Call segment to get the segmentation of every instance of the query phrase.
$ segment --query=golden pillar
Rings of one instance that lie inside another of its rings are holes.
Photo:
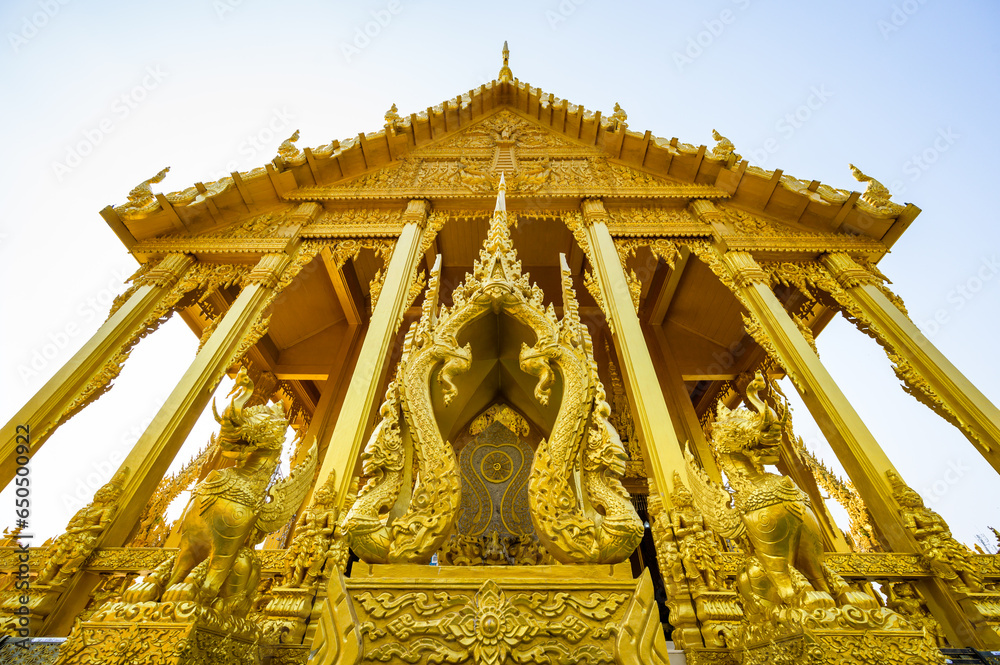
[[[594,270],[618,357],[621,361],[628,396],[647,467],[647,474],[655,483],[658,496],[663,508],[670,512],[674,485],[673,474],[686,468],[681,445],[673,426],[674,419],[668,409],[632,298],[626,275],[607,224],[608,215],[601,200],[589,199],[582,203],[582,221],[567,216],[567,225],[586,252]],[[694,600],[686,586],[683,591],[673,592],[668,600],[675,642],[684,648],[703,647]],[[654,522],[666,518],[662,513],[650,516]],[[664,568],[661,573],[666,583],[669,573]]]
[[[679,441],[683,441],[690,444],[693,453],[699,460],[711,479],[721,485],[723,481],[718,465],[715,460],[683,380],[680,368],[670,348],[662,326],[654,326],[651,330],[647,330],[647,339],[652,338],[649,345],[654,354],[659,356],[662,363],[662,371],[659,376],[661,392],[670,403],[668,409],[673,418],[672,424]]]
[[[0,488],[5,487],[13,477],[16,467],[14,460],[16,445],[15,432],[17,425],[27,425],[30,429],[33,455],[56,428],[74,412],[99,393],[110,378],[104,375],[108,366],[118,367],[117,357],[130,346],[162,306],[164,297],[170,293],[172,287],[193,263],[193,258],[183,254],[169,254],[142,276],[140,284],[89,340],[16,414],[6,426],[0,454]]]
[[[876,326],[878,333],[898,355],[912,366],[927,385],[940,401],[940,405],[962,424],[961,428],[985,459],[1000,473],[1000,410],[993,404],[922,334],[914,323],[878,288],[879,280],[845,253],[832,253],[822,257],[823,263],[869,320]]]
[[[885,472],[896,470],[885,453],[820,361],[799,328],[770,287],[770,278],[749,253],[736,251],[723,251],[711,244],[692,249],[733,292],[750,314],[748,325],[752,336],[781,364],[871,512],[881,534],[893,551],[901,553],[918,553],[918,545],[902,520],[901,509],[894,498]],[[958,598],[941,579],[931,577],[920,581],[920,588],[929,607],[946,631],[950,642],[984,648],[1000,643],[1000,637],[987,626],[969,599]],[[692,206],[695,213],[709,222],[714,205],[704,200]]]
[[[673,427],[662,426],[673,421],[665,401],[631,296],[626,276],[606,222],[608,215],[601,200],[590,199],[583,202],[583,230],[590,260],[593,265],[613,334],[617,354],[622,363],[629,397],[641,442],[645,445],[644,454],[653,477],[664,497],[673,491],[672,473],[685,468],[682,449]]]
[[[386,371],[392,343],[400,325],[419,262],[422,257],[421,248],[426,225],[429,205],[425,200],[411,200],[403,217],[404,225],[393,251],[376,305],[373,310],[350,384],[328,443],[322,465],[314,487],[323,486],[331,472],[335,473],[338,490],[336,505],[343,506],[352,482],[353,472],[364,443],[371,407],[382,402],[378,391]]]
[[[129,470],[118,500],[118,510],[102,534],[97,547],[120,547],[128,542],[144,508],[197,420],[207,405],[215,388],[226,371],[245,350],[246,340],[258,338],[262,334],[261,319],[276,295],[285,270],[302,247],[297,241],[291,241],[289,253],[265,254],[247,277],[244,287],[145,431],[120,467]],[[58,606],[50,616],[43,629],[46,634],[65,634],[71,626],[73,618],[82,610],[88,599],[90,589],[97,581],[97,575],[83,572],[71,580]]]

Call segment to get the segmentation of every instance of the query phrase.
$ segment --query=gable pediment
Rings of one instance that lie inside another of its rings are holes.
[[[643,171],[615,161],[599,148],[569,139],[552,129],[507,109],[501,110],[438,141],[415,149],[395,162],[375,171],[324,187],[309,187],[290,194],[288,198],[340,198],[345,196],[371,198],[397,198],[417,196],[474,197],[495,195],[501,172],[506,176],[508,196],[539,195],[555,197],[608,196],[679,197],[702,196],[724,196],[723,192],[711,186],[680,182]]]

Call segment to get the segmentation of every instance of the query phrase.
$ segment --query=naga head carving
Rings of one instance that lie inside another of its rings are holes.
[[[713,426],[713,437],[716,449],[720,454],[744,456],[757,467],[776,463],[779,458],[779,447],[788,417],[788,408],[783,405],[778,413],[760,399],[759,394],[767,385],[763,375],[758,371],[746,390],[747,400],[757,412],[742,407],[731,410],[719,402],[716,421]]]
[[[534,395],[540,404],[547,406],[552,389],[557,377],[551,361],[559,354],[559,346],[551,340],[539,339],[535,346],[530,347],[522,342],[519,358],[520,368],[527,373],[539,379],[534,389]]]
[[[450,404],[453,398],[457,395],[458,391],[454,383],[454,378],[458,375],[467,372],[472,363],[472,345],[468,343],[463,347],[458,346],[457,341],[452,340],[453,345],[436,345],[436,355],[445,360],[437,376],[438,383],[442,385],[443,400],[446,406]]]
[[[598,379],[596,386],[596,395],[594,409],[591,416],[592,424],[589,434],[583,462],[584,470],[593,471],[605,469],[616,477],[624,475],[627,467],[628,456],[619,435],[609,420],[611,410],[606,398],[604,387]]]
[[[227,396],[232,399],[220,415],[213,400],[213,413],[216,420],[221,425],[218,437],[213,436],[213,441],[218,443],[224,456],[232,458],[242,457],[257,450],[280,451],[284,442],[288,422],[281,403],[268,404],[249,407],[245,406],[254,394],[254,383],[249,377],[245,368],[240,368],[234,387]]]
[[[380,408],[381,419],[362,454],[362,472],[367,476],[377,475],[386,471],[398,471],[403,468],[404,460],[404,451],[399,419],[399,404],[397,380],[392,380],[387,388],[384,401]]]

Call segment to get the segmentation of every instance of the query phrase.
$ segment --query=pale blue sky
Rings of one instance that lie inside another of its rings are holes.
[[[264,0],[180,0],[148,2],[6,1],[0,6],[2,103],[0,185],[6,210],[0,222],[0,278],[4,280],[2,394],[5,421],[96,329],[134,263],[97,213],[104,205],[123,203],[130,188],[169,164],[173,169],[160,188],[170,192],[270,161],[282,139],[301,128],[301,145],[314,146],[379,129],[390,103],[408,115],[495,78],[503,41],[509,39],[514,76],[592,110],[608,113],[620,101],[632,129],[709,145],[715,127],[757,164],[842,188],[857,189],[846,164],[852,162],[890,187],[900,202],[912,201],[924,210],[881,266],[937,346],[995,402],[999,400],[995,346],[1000,288],[997,214],[986,201],[999,181],[997,124],[1000,8],[993,2],[883,1],[772,3],[749,0],[689,3],[557,2],[275,2]],[[989,524],[1000,526],[1000,482],[963,436],[898,389],[887,360],[875,344],[838,320],[819,339],[822,358],[905,477],[968,543]],[[72,512],[74,491],[129,447],[194,354],[197,340],[178,319],[139,346],[115,389],[62,429],[42,450],[34,466],[37,532],[47,537],[61,530]],[[800,433],[827,458],[828,450],[801,407],[795,411]],[[0,492],[0,527],[13,522],[12,500]],[[188,443],[196,449],[208,438],[204,425]],[[936,313],[946,323],[928,327]]]

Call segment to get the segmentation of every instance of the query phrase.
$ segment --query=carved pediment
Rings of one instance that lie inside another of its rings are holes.
[[[640,196],[664,198],[705,196],[714,197],[724,195],[712,186],[677,183],[616,163],[601,155],[555,156],[514,156],[508,161],[498,157],[458,156],[422,156],[414,154],[380,170],[327,188],[308,188],[291,195],[291,199],[312,197],[343,198],[362,196],[366,198],[426,196],[488,196],[495,195],[501,172],[507,177],[508,195],[540,194],[569,197],[590,196]]]
[[[553,149],[561,149],[584,153],[598,154],[596,149],[572,141],[541,125],[524,118],[506,109],[504,109],[481,120],[453,135],[422,149],[420,153],[439,153],[468,154],[472,151],[490,152],[499,147],[512,147],[519,151],[549,151]]]

